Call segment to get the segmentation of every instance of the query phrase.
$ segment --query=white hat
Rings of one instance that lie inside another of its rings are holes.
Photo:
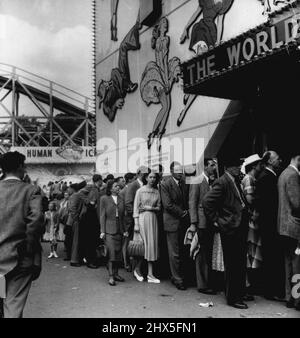
[[[250,165],[251,164],[262,160],[258,154],[253,154],[255,155],[252,155],[245,159],[241,169],[241,172],[244,174],[246,174],[245,170],[246,166]]]

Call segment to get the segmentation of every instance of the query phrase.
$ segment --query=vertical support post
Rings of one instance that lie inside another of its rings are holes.
[[[86,116],[85,125],[85,146],[89,146],[89,125],[88,121],[89,117],[88,112],[88,98],[85,98],[85,118]]]
[[[16,105],[16,117],[19,117],[19,102],[20,96],[19,92],[16,92],[16,103],[15,101]]]
[[[12,134],[12,146],[14,147],[16,144],[16,137],[15,120],[15,106],[16,108],[15,99],[15,95],[16,91],[15,88],[15,84],[16,76],[15,78],[16,73],[16,69],[14,66],[12,69],[12,118],[12,128],[11,126]]]
[[[14,102],[15,100],[15,119],[18,119],[19,115],[19,102],[20,96],[19,92],[16,91],[14,96],[15,96]],[[15,129],[14,127],[16,138],[15,144],[18,139],[18,134],[20,129],[16,123],[15,125]]]
[[[49,86],[50,91],[49,93],[50,99],[50,103],[49,107],[50,111],[50,121],[49,119],[50,125],[50,146],[53,147],[53,84],[50,80],[50,88]]]

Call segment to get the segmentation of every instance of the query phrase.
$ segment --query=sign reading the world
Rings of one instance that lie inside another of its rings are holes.
[[[257,28],[239,36],[211,50],[206,53],[187,62],[182,65],[185,90],[193,86],[198,82],[212,75],[234,66],[238,66],[242,64],[253,60],[258,56],[288,45],[300,38],[300,9],[298,8],[291,13],[287,13],[282,18],[272,22],[273,20]]]

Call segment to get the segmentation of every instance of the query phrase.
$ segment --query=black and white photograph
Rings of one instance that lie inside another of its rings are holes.
[[[299,112],[300,44],[300,0],[0,0],[0,313],[1,325],[7,318],[42,319],[98,319],[97,334],[198,334],[204,318],[300,318],[300,167]]]

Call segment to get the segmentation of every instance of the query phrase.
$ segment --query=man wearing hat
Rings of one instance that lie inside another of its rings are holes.
[[[246,257],[248,220],[247,203],[241,189],[239,179],[241,162],[239,158],[227,158],[224,162],[226,169],[224,175],[215,181],[210,191],[203,198],[203,206],[205,214],[215,227],[216,231],[220,232],[223,250],[225,271],[225,292],[228,305],[232,306],[239,309],[247,309],[248,307],[244,302],[246,279]]]
[[[257,203],[259,198],[256,187],[257,183],[257,179],[263,170],[262,160],[257,153],[246,158],[242,166],[241,172],[245,175],[242,181],[242,189],[249,206],[249,224],[247,240],[247,273],[249,288],[253,294],[261,293],[261,272],[262,262],[261,239],[260,231],[258,221]]]

